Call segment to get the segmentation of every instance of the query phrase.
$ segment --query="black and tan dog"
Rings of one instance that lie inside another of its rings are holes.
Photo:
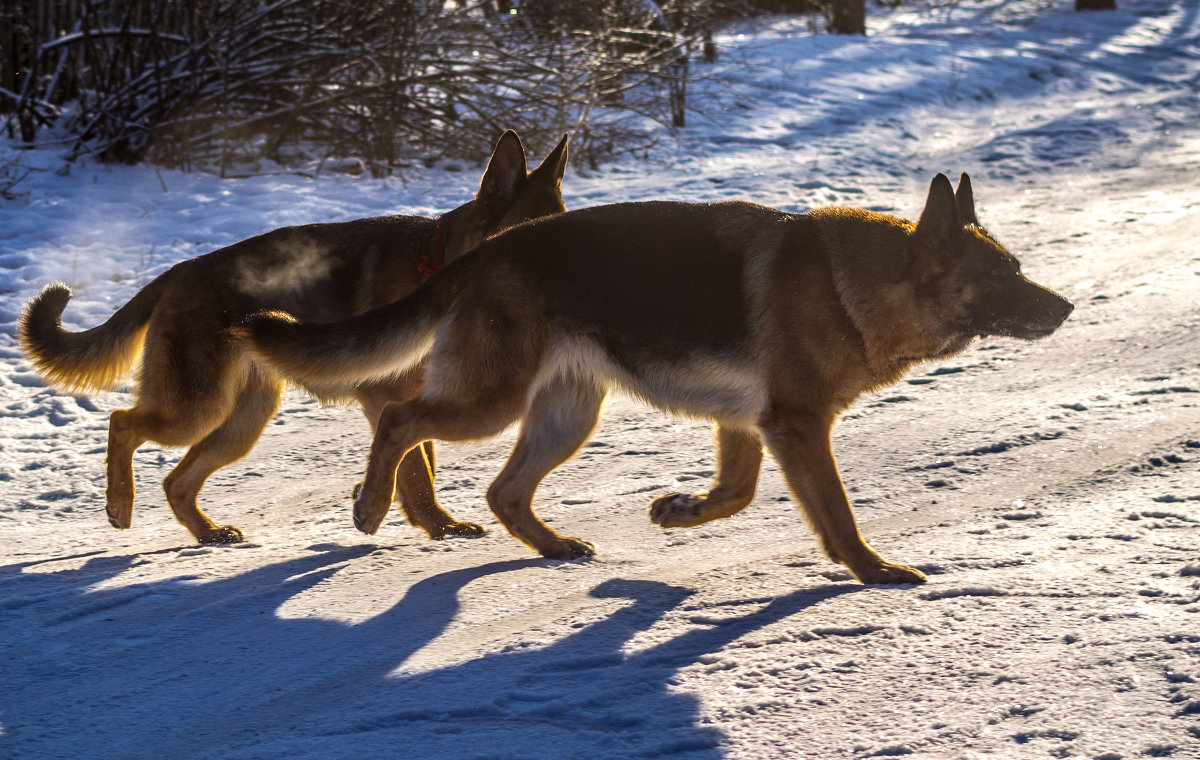
[[[409,295],[432,272],[506,227],[565,210],[560,183],[568,160],[566,135],[535,172],[527,172],[524,148],[511,130],[499,138],[474,200],[437,218],[393,216],[283,228],[176,265],[146,286],[103,325],[78,333],[65,332],[59,319],[72,293],[62,282],[49,285],[27,305],[18,338],[29,360],[52,385],[72,391],[106,390],[121,378],[144,347],[134,406],[111,414],[107,464],[107,511],[111,524],[122,529],[131,526],[134,491],[132,455],[146,441],[191,448],[163,484],[176,518],[203,544],[242,541],[238,528],[216,525],[197,506],[197,495],[210,474],[247,454],[278,407],[282,383],[270,372],[265,372],[225,330],[264,309],[281,309],[307,320],[336,321]],[[432,486],[433,448],[430,444],[404,457],[396,492],[409,519],[433,536],[482,534],[481,526],[456,521],[436,503]],[[324,384],[316,390],[324,397],[357,397],[373,426],[385,404],[414,397],[422,385],[419,367],[371,384]]]
[[[712,492],[663,496],[651,508],[651,520],[666,528],[695,525],[743,510],[753,498],[764,445],[772,451],[827,554],[865,583],[917,583],[925,578],[918,570],[884,561],[860,536],[831,451],[831,429],[839,415],[863,392],[892,383],[918,362],[952,356],[983,334],[1035,339],[1053,332],[1073,310],[1070,302],[1022,276],[1017,261],[976,220],[969,180],[964,173],[956,195],[944,174],[935,177],[919,223],[847,207],[794,215],[742,202],[696,205],[662,202],[620,204],[576,211],[511,229],[458,260],[408,298],[332,325],[293,323],[283,315],[260,315],[236,332],[282,374],[305,382],[345,384],[385,378],[427,359],[426,385],[418,398],[383,409],[353,516],[358,529],[374,534],[389,508],[398,461],[426,439],[459,440],[493,436],[518,419],[523,423],[514,452],[487,494],[490,506],[509,532],[549,558],[571,558],[593,554],[590,543],[557,534],[532,512],[534,490],[548,472],[573,455],[589,436],[609,388],[619,387],[663,410],[716,421],[718,471]]]

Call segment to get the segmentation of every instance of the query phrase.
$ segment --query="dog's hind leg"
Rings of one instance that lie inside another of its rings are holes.
[[[755,430],[718,425],[716,430],[717,444],[717,475],[712,491],[689,494],[672,493],[658,498],[651,505],[650,520],[664,528],[691,527],[716,519],[732,516],[750,504],[754,496],[763,455],[761,438]]]
[[[106,492],[106,508],[110,524],[123,530],[131,527],[135,494],[132,458],[137,448],[148,441],[153,441],[169,446],[188,445],[200,440],[219,423],[221,418],[212,413],[200,417],[181,410],[167,411],[163,405],[153,406],[139,403],[132,408],[116,410],[111,414],[106,466],[107,485]],[[225,407],[215,410],[198,403],[194,408],[198,411],[225,414]],[[181,520],[199,540],[203,538],[188,521]]]
[[[109,434],[106,465],[106,509],[110,525],[120,529],[129,529],[132,524],[132,512],[135,494],[132,458],[136,449],[148,439],[139,432],[139,416],[138,409],[116,409],[110,416]]]
[[[482,526],[469,522],[458,521],[438,504],[434,488],[435,457],[433,441],[425,441],[422,445],[409,451],[402,459],[396,474],[396,487],[394,497],[398,500],[410,523],[422,529],[433,539],[452,535],[473,537],[483,535],[486,531]],[[423,372],[412,372],[392,382],[366,384],[356,389],[355,394],[362,405],[364,413],[375,432],[382,408],[390,402],[404,401],[415,397],[421,389]],[[361,482],[355,489],[355,498],[361,488]]]
[[[428,440],[473,440],[497,435],[520,416],[522,402],[518,388],[511,388],[503,395],[481,394],[482,400],[459,397],[441,398],[419,398],[406,402],[387,404],[380,414],[362,485],[354,505],[354,523],[361,532],[374,535],[388,512],[396,487],[397,470],[404,455]]]
[[[529,390],[539,369],[547,335],[542,324],[532,322],[518,329],[497,330],[512,321],[476,300],[475,308],[444,323],[425,367],[425,380],[421,395],[408,402],[387,404],[379,415],[362,486],[354,505],[354,523],[363,533],[375,534],[387,514],[396,489],[397,468],[405,454],[426,440],[456,441],[476,440],[496,435],[522,416],[528,404]]]
[[[267,423],[277,410],[281,393],[281,384],[252,369],[245,384],[237,394],[229,414],[221,424],[191,448],[164,481],[166,496],[177,520],[189,530],[201,544],[220,544],[240,542],[245,538],[239,529],[230,525],[218,526],[198,507],[197,498],[207,478],[217,470],[245,456],[253,447]]]
[[[549,559],[572,559],[595,555],[594,547],[585,541],[560,535],[541,520],[532,510],[532,499],[538,485],[550,471],[574,455],[587,439],[595,427],[606,392],[593,383],[558,378],[542,388],[534,398],[527,412],[513,453],[488,492],[488,501],[493,511],[511,534]]]
[[[887,562],[864,541],[860,534],[851,508],[848,502],[832,451],[830,437],[832,422],[806,412],[777,416],[763,427],[764,440],[783,470],[786,480],[830,558],[845,565],[864,584],[924,583],[926,577],[916,569]]]
[[[110,523],[119,528],[131,527],[134,496],[132,458],[135,450],[145,442],[152,441],[168,446],[191,446],[202,440],[226,421],[233,407],[239,385],[245,382],[246,367],[235,349],[202,322],[190,321],[185,313],[174,321],[167,319],[152,321],[147,333],[137,388],[137,402],[132,408],[115,411],[111,414],[107,463],[107,509]],[[204,518],[199,520],[181,520],[199,540],[204,540],[211,522]]]

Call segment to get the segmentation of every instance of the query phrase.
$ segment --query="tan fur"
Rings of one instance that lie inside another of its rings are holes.
[[[278,406],[282,382],[277,373],[259,364],[227,330],[258,311],[319,322],[343,318],[388,304],[412,292],[421,283],[423,263],[453,260],[497,232],[521,222],[564,211],[560,182],[568,160],[566,135],[537,170],[528,173],[524,150],[516,133],[506,132],[498,141],[475,200],[436,219],[397,216],[279,229],[177,265],[142,289],[105,324],[76,334],[63,329],[60,319],[71,293],[62,282],[47,286],[25,309],[19,333],[20,346],[31,363],[51,385],[72,392],[108,389],[124,377],[141,353],[134,407],[111,413],[107,461],[107,509],[110,523],[121,529],[131,526],[134,497],[132,454],[145,441],[191,448],[163,483],[175,517],[203,544],[242,541],[238,528],[217,525],[198,508],[197,497],[208,475],[248,453]],[[456,520],[437,504],[433,490],[434,451],[429,443],[406,454],[398,467],[395,491],[408,518],[432,536],[482,534],[483,527]],[[373,427],[386,404],[416,396],[423,382],[423,369],[417,361],[364,384],[345,376],[307,386],[322,398],[357,398]]]
[[[40,346],[29,345],[22,334],[18,334],[18,343],[35,369],[50,385],[68,394],[85,394],[110,390],[127,377],[130,369],[140,357],[145,331],[144,327],[131,334],[129,342],[115,347],[111,353],[89,352],[80,358],[77,364],[71,367],[65,367],[56,363]],[[66,288],[65,283],[57,282],[49,284],[46,288]],[[27,313],[22,315],[22,322],[30,319]]]
[[[111,325],[121,324],[122,330],[92,331],[71,334],[59,329],[59,317],[71,295],[66,283],[55,282],[46,286],[24,309],[17,334],[18,345],[38,373],[52,386],[71,394],[109,390],[123,380],[140,355],[145,334],[148,312],[159,296],[159,289],[127,304],[110,321]],[[46,326],[38,336],[35,326]]]
[[[356,526],[375,534],[389,509],[397,461],[425,439],[464,440],[492,436],[516,421],[522,426],[514,451],[488,492],[489,505],[510,533],[548,558],[576,558],[594,553],[590,543],[556,533],[532,512],[533,493],[546,474],[575,453],[591,434],[607,391],[618,387],[665,411],[715,421],[719,471],[711,492],[661,496],[651,507],[651,520],[664,528],[688,527],[735,514],[752,501],[764,448],[771,450],[825,552],[865,583],[919,583],[925,578],[918,570],[882,559],[860,536],[834,458],[830,438],[836,418],[863,392],[893,382],[916,363],[953,354],[981,334],[1035,338],[1051,333],[1071,312],[1070,302],[1021,276],[1015,259],[978,226],[968,177],[963,174],[957,195],[944,175],[936,176],[919,223],[856,209],[825,209],[798,216],[744,203],[700,204],[634,203],[580,210],[514,228],[479,247],[403,301],[333,325],[308,325],[259,316],[237,332],[265,362],[297,373],[301,382],[376,376],[426,359],[426,386],[417,398],[382,409],[361,492],[353,507]]]

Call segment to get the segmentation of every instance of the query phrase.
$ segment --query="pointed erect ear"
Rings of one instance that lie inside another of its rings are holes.
[[[958,205],[949,179],[943,174],[939,173],[933,179],[925,206],[917,225],[915,236],[938,247],[948,244],[961,229],[963,225],[959,218]]]
[[[525,152],[519,138],[515,132],[508,130],[499,138],[481,182],[477,200],[492,208],[503,208],[512,202],[519,186],[527,177]]]
[[[533,177],[556,186],[560,185],[568,162],[568,144],[569,134],[564,134],[557,146],[547,156],[536,170],[530,175]]]
[[[974,208],[973,193],[971,183],[968,174],[964,171],[960,176],[960,181],[955,194],[959,215],[959,219],[962,225],[979,225]]]

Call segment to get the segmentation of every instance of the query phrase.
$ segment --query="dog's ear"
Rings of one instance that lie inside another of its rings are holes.
[[[537,169],[530,176],[555,186],[560,186],[568,163],[568,144],[569,134],[565,133],[558,144],[542,162]]]
[[[960,176],[960,180],[955,194],[959,215],[961,225],[980,225],[975,213],[972,186],[968,173],[964,172]]]
[[[489,209],[505,209],[515,199],[519,186],[527,180],[526,159],[525,152],[520,139],[514,131],[506,130],[497,142],[481,182],[477,200]]]
[[[949,179],[943,174],[939,173],[933,179],[924,209],[918,222],[914,235],[919,242],[940,254],[949,253],[950,244],[963,226],[960,217],[958,203]]]

